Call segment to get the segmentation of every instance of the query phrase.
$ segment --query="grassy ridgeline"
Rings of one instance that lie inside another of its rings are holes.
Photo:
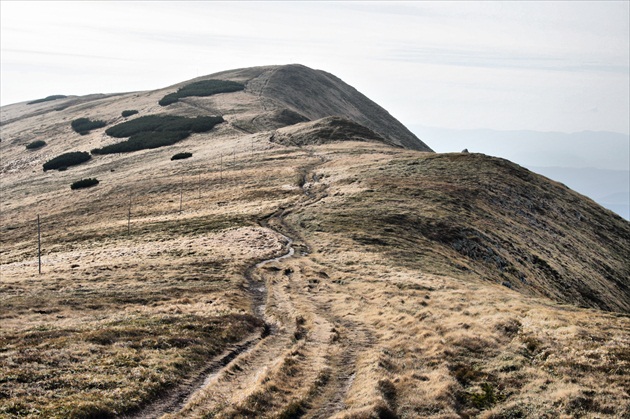
[[[35,100],[33,101],[27,102],[27,105],[42,103],[55,100],[67,98],[67,96],[63,95],[52,95],[44,98]]]

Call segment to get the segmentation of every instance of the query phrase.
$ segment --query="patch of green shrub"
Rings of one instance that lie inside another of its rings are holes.
[[[181,98],[194,96],[201,97],[209,96],[220,93],[228,93],[243,90],[245,86],[241,83],[223,80],[212,79],[192,83],[180,88],[177,92],[169,94],[163,97],[159,102],[162,107],[176,102]]]
[[[170,115],[149,115],[121,123],[109,128],[105,131],[107,135],[118,138],[130,137],[136,134],[147,132],[178,132],[182,131],[191,132],[207,132],[219,123],[224,122],[223,117],[203,116],[192,118]]]
[[[109,135],[116,138],[129,137],[129,140],[92,150],[92,154],[106,154],[137,151],[144,149],[151,149],[174,144],[186,138],[192,133],[208,132],[216,125],[224,121],[222,117],[203,116],[194,118],[188,118],[180,116],[166,115],[148,115],[110,127],[105,131]]]
[[[91,130],[104,127],[106,124],[104,121],[98,120],[93,121],[88,118],[80,118],[72,121],[71,124],[73,130],[81,135],[87,135]]]
[[[490,408],[497,403],[505,400],[505,396],[499,392],[495,390],[494,386],[489,383],[481,383],[481,393],[473,393],[471,392],[467,394],[468,398],[472,405],[478,409],[482,410]]]
[[[44,98],[35,100],[30,102],[27,102],[27,105],[35,104],[50,101],[66,98],[68,96],[62,95],[52,95]]]
[[[58,169],[56,170],[63,170],[70,166],[77,165],[91,159],[91,155],[86,152],[68,152],[70,153],[65,153],[50,160],[43,165],[43,171]]]
[[[140,113],[136,110],[125,110],[123,111],[122,112],[122,117],[126,117],[124,118]]]
[[[173,155],[171,158],[172,162],[174,160],[186,159],[192,157],[192,153],[188,152],[183,152]]]
[[[91,150],[91,153],[95,155],[100,154],[106,154],[130,152],[146,149],[152,149],[175,144],[188,136],[189,134],[185,132],[145,132],[134,135],[126,141]]]
[[[97,179],[93,178],[86,178],[88,179],[83,179],[75,182],[71,184],[71,189],[73,190],[77,189],[86,188],[97,185],[99,182]]]
[[[45,141],[41,140],[36,140],[26,145],[26,149],[32,150],[37,149],[38,149],[45,146],[47,144]]]

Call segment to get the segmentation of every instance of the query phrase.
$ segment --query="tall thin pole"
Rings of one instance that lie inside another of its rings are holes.
[[[38,237],[38,271],[40,275],[41,273],[41,233],[40,222],[40,218],[39,213],[37,217]]]
[[[131,213],[132,201],[132,197],[131,194],[129,198],[128,215],[128,236],[130,233],[130,225]]]
[[[180,189],[180,205],[179,212],[181,215],[182,211],[183,193],[183,176],[182,174]]]

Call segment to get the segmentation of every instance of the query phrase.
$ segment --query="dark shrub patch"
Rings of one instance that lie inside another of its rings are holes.
[[[166,106],[171,104],[177,102],[180,97],[177,93],[172,93],[163,97],[158,103],[162,106]]]
[[[138,111],[136,110],[124,110],[121,115],[123,116],[121,117],[127,117],[131,116],[135,114],[138,114]]]
[[[163,107],[176,102],[181,98],[193,96],[203,97],[221,93],[225,93],[243,90],[245,85],[237,82],[212,79],[192,83],[180,88],[177,92],[169,94],[163,97],[158,103]]]
[[[103,121],[97,120],[93,121],[88,118],[80,118],[72,121],[71,124],[73,130],[81,135],[87,135],[91,130],[104,127],[107,124]]]
[[[38,149],[45,146],[46,144],[46,142],[42,140],[36,140],[26,145],[26,149],[32,150],[37,149]]]
[[[209,131],[216,125],[224,121],[222,117],[213,117],[209,116],[190,118],[168,115],[150,115],[131,120],[106,129],[106,134],[118,138],[130,137],[127,141],[118,143],[92,150],[92,154],[105,154],[136,151],[144,149],[151,149],[174,144],[186,138],[192,133],[196,133]]]
[[[71,184],[71,189],[75,190],[76,189],[86,188],[97,185],[100,182],[96,179],[94,178],[86,178],[88,179],[83,179],[75,182]]]
[[[129,152],[137,151],[145,149],[152,149],[175,144],[188,136],[189,134],[185,132],[147,132],[134,135],[129,140],[99,148],[91,150],[91,154],[107,154]]]
[[[85,152],[68,152],[70,153],[65,153],[50,160],[43,165],[43,169],[44,171],[57,169],[60,170],[66,169],[67,167],[80,164],[91,159],[90,153]]]
[[[183,153],[178,153],[171,157],[171,160],[175,160],[186,159],[192,157],[192,153],[188,152],[181,152]]]
[[[39,99],[29,102],[27,102],[28,105],[40,103],[66,98],[68,96],[62,95],[50,95],[52,96],[48,96],[45,98]]]
[[[470,392],[466,394],[468,401],[476,408],[482,410],[487,409],[491,407],[495,404],[504,400],[505,400],[505,396],[496,390],[492,384],[488,383],[481,383],[481,393],[474,393]]]
[[[224,122],[223,117],[218,117],[206,116],[194,118],[188,118],[180,116],[166,115],[149,115],[115,125],[106,130],[107,135],[118,138],[130,137],[136,134],[148,132],[176,132],[180,131],[193,132],[207,132],[219,123]]]

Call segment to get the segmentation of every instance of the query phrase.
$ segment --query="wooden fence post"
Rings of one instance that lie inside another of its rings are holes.
[[[183,193],[183,174],[181,178],[180,193],[180,205],[179,212],[181,215],[182,211]]]
[[[38,240],[38,271],[40,275],[41,273],[41,235],[40,220],[40,216],[38,213],[37,218]]]
[[[132,197],[131,194],[129,198],[128,215],[128,235],[130,235],[130,225],[131,213],[132,201]]]

